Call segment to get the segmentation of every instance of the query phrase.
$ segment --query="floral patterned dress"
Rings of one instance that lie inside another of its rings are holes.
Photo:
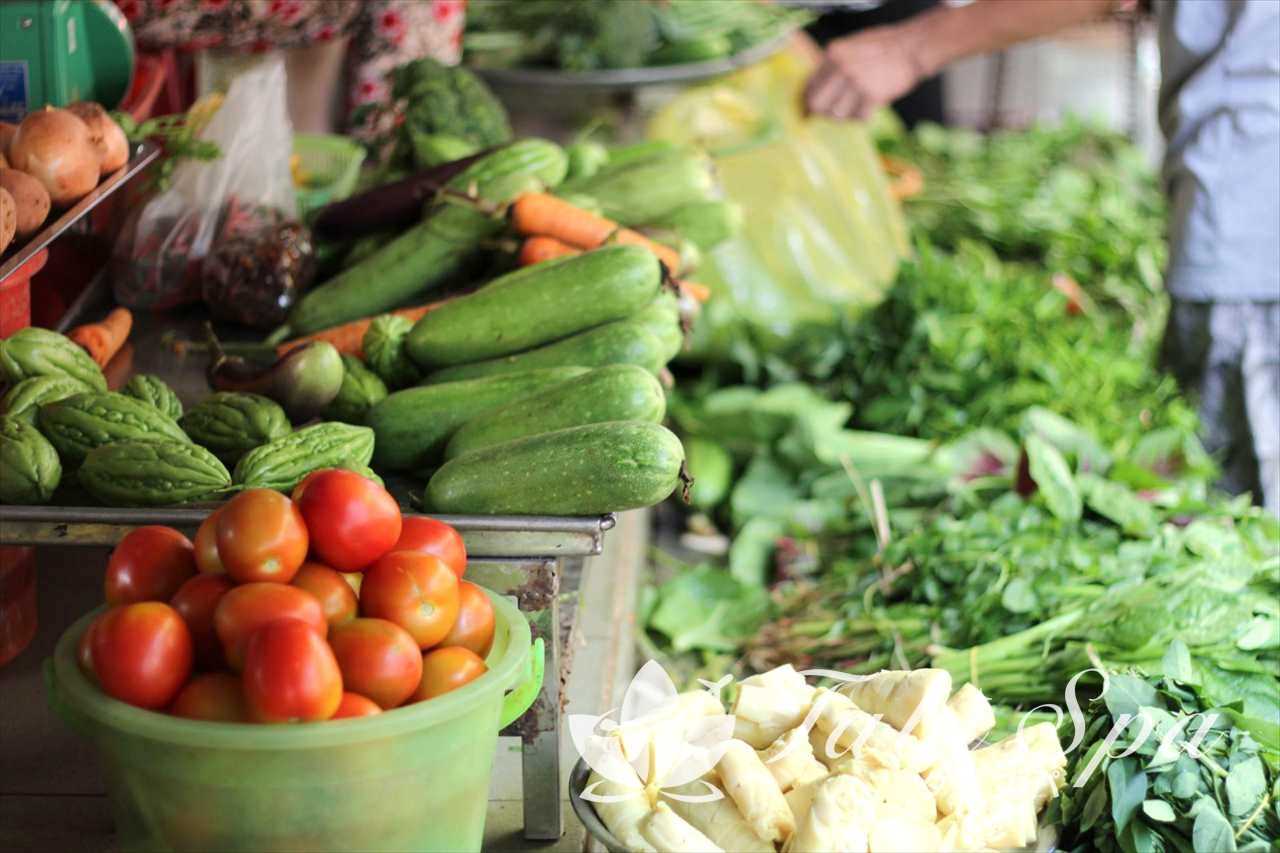
[[[415,59],[429,57],[450,65],[460,60],[466,0],[224,0],[114,0],[131,24],[140,47],[151,50],[174,48],[186,51],[213,49],[252,52],[299,47],[351,36],[348,57],[351,107],[385,100],[389,94],[386,75],[392,68]]]

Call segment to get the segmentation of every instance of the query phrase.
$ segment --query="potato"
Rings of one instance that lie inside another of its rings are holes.
[[[4,189],[0,187],[0,254],[4,253],[13,239],[15,232],[17,216],[15,203],[13,197]]]
[[[17,132],[18,126],[14,124],[5,122],[0,122],[0,155],[8,156],[8,149],[12,138]]]
[[[16,233],[19,238],[26,238],[38,231],[47,218],[50,210],[51,202],[48,192],[42,184],[30,175],[12,168],[2,168],[0,172],[0,186],[10,194],[17,210]]]

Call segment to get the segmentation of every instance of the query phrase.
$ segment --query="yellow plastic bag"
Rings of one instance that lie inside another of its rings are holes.
[[[746,323],[754,337],[787,339],[800,324],[835,322],[877,304],[895,276],[898,263],[907,251],[906,229],[899,206],[893,198],[866,125],[805,117],[801,110],[802,92],[813,66],[811,60],[796,48],[750,68],[682,93],[652,116],[648,129],[650,137],[703,146],[712,154],[726,197],[744,207],[743,233],[711,251],[695,277],[713,289],[712,308],[700,324]],[[714,357],[725,336],[714,327],[699,336],[706,356]]]

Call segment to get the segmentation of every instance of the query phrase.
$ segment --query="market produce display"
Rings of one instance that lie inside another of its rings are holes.
[[[722,58],[800,27],[810,19],[808,13],[778,5],[739,0],[722,0],[711,5],[697,0],[657,0],[646,2],[621,0],[476,0],[468,11],[465,46],[467,63],[481,67],[551,67],[571,72],[682,64]]]
[[[464,579],[466,555],[456,530],[427,518],[402,518],[397,502],[380,485],[352,471],[325,468],[308,476],[289,497],[272,490],[249,489],[222,505],[202,525],[195,544],[171,527],[140,527],[127,534],[111,554],[104,578],[107,610],[95,618],[81,640],[80,662],[87,675],[109,696],[143,708],[197,720],[243,723],[298,723],[377,714],[452,691],[483,675],[494,632],[494,609],[486,593]]]
[[[1039,814],[1060,794],[1068,761],[1052,724],[1037,724],[997,742],[983,741],[995,719],[982,693],[968,686],[953,694],[951,677],[942,670],[886,671],[831,689],[811,686],[792,666],[786,665],[750,677],[738,684],[729,716],[716,695],[701,691],[676,695],[611,732],[576,738],[589,760],[617,753],[624,762],[599,762],[586,787],[601,818],[628,851],[771,851],[779,848],[800,853],[839,850],[962,850],[1019,848],[1037,840]],[[693,768],[649,762],[643,775],[633,769],[643,754],[693,738],[708,751]]]

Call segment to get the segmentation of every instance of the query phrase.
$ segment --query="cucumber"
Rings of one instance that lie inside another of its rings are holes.
[[[579,194],[596,198],[604,216],[624,225],[637,226],[656,220],[685,205],[710,198],[713,188],[713,181],[710,160],[703,154],[685,150],[678,150],[669,154],[639,160],[619,168],[607,168],[587,178],[564,183],[556,191],[556,195]]]
[[[703,437],[685,437],[684,444],[687,456],[687,467],[693,481],[689,490],[689,505],[704,511],[712,510],[724,500],[732,484],[733,460],[728,450],[719,443]]]
[[[429,480],[425,499],[435,511],[446,513],[586,516],[652,505],[666,498],[679,482],[684,453],[678,438],[660,425],[636,420],[584,425],[523,438],[464,454],[445,463]]]
[[[720,200],[705,200],[684,205],[651,222],[645,224],[644,230],[648,233],[666,231],[674,232],[703,250],[709,250],[721,242],[734,236],[741,230],[743,218],[741,207],[731,202]]]
[[[585,368],[562,367],[481,379],[415,387],[392,393],[370,408],[364,423],[375,431],[374,467],[388,470],[410,470],[433,462],[457,428],[477,415],[584,373]]]
[[[454,434],[445,451],[445,458],[449,459],[478,449],[529,436],[585,424],[629,420],[660,422],[666,412],[665,395],[660,384],[653,375],[636,365],[621,364],[602,367],[556,385],[529,399],[518,400],[487,412],[467,422]]]
[[[679,354],[684,344],[684,334],[681,324],[679,298],[669,290],[664,290],[649,304],[629,320],[644,325],[660,342],[663,363],[669,362]]]
[[[683,150],[687,150],[668,140],[648,140],[640,142],[608,148],[608,156],[605,164],[596,174],[614,170],[642,161],[672,154]]]
[[[441,382],[501,375],[538,368],[573,366],[592,368],[613,364],[634,364],[656,374],[665,363],[664,356],[667,346],[642,323],[629,319],[599,326],[545,346],[508,356],[445,368],[431,374],[428,381]]]
[[[640,246],[616,245],[535,265],[504,275],[477,291],[455,299],[420,318],[406,338],[406,348],[411,358],[423,368],[461,364],[520,352],[632,314],[654,299],[661,282],[661,267],[653,253]]]
[[[733,48],[732,43],[726,35],[719,33],[711,33],[677,41],[668,42],[650,53],[645,60],[645,65],[656,66],[701,62],[720,58],[729,55]]]

